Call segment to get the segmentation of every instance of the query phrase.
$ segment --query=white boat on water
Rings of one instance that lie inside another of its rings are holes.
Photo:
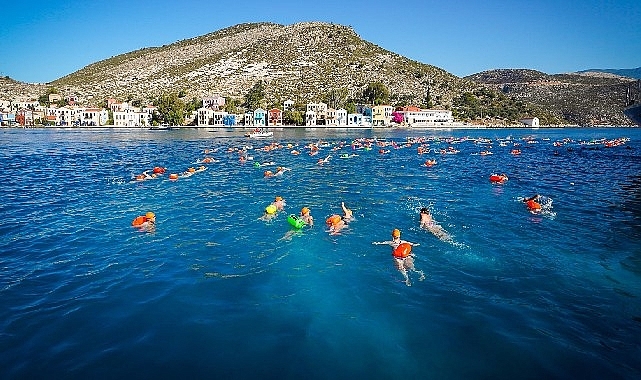
[[[245,137],[260,139],[270,138],[273,137],[274,133],[272,131],[268,131],[264,129],[254,129],[254,130],[246,134],[245,133]]]

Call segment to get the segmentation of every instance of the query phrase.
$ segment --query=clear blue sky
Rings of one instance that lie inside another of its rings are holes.
[[[0,9],[0,75],[26,82],[49,82],[76,71],[94,62],[144,47],[159,46],[202,35],[241,23],[254,22],[272,22],[286,25],[308,21],[322,21],[352,26],[362,38],[384,48],[420,62],[435,65],[459,77],[494,68],[529,68],[552,74],[595,68],[635,68],[641,66],[641,3],[637,0],[496,0],[474,1],[444,0],[368,1],[320,1],[315,4],[299,0],[244,1],[240,0],[187,0],[167,1],[116,0],[108,1],[75,0],[57,1],[30,0],[5,2]]]

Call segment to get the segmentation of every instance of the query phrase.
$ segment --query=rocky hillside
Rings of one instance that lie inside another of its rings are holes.
[[[288,99],[301,102],[321,101],[330,91],[346,89],[349,97],[357,101],[366,87],[373,82],[381,82],[389,89],[391,104],[413,104],[424,107],[428,86],[432,107],[451,109],[457,118],[467,121],[512,123],[522,116],[539,116],[547,123],[600,124],[629,124],[621,112],[625,103],[625,88],[627,79],[583,74],[551,75],[531,70],[495,70],[481,73],[465,78],[459,78],[439,68],[408,59],[362,39],[350,27],[326,23],[310,22],[290,25],[266,23],[241,24],[202,36],[159,47],[141,49],[97,62],[48,84],[27,84],[0,77],[0,99],[14,99],[19,96],[37,99],[53,87],[62,95],[75,95],[80,105],[102,105],[108,97],[144,104],[170,93],[180,94],[187,100],[217,94],[242,100],[258,81],[263,81],[267,104],[279,104]]]
[[[464,78],[501,92],[512,99],[518,99],[543,109],[564,122],[580,125],[631,125],[630,121],[623,115],[622,111],[626,104],[626,92],[629,85],[634,83],[634,79],[606,73],[598,73],[592,72],[549,75],[538,71],[523,69],[503,69],[483,72]]]
[[[102,99],[109,96],[151,99],[163,93],[183,91],[188,98],[208,96],[216,93],[241,99],[258,80],[263,80],[268,98],[273,101],[286,100],[317,101],[332,89],[346,88],[352,96],[360,92],[371,82],[382,81],[396,97],[424,98],[428,80],[432,83],[433,98],[438,100],[441,105],[448,106],[455,94],[473,85],[438,68],[413,61],[363,40],[349,27],[339,25],[313,22],[286,26],[268,23],[242,24],[199,37],[160,47],[143,49],[98,62],[53,82],[59,90],[75,92],[81,99]]]

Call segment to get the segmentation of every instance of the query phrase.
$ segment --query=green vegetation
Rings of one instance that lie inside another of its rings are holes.
[[[181,125],[184,123],[186,106],[184,102],[180,99],[176,93],[169,94],[160,96],[154,103],[158,110],[158,113],[154,114],[152,119],[152,123],[156,122],[160,124]]]
[[[385,104],[389,103],[389,99],[390,95],[388,88],[381,82],[377,81],[369,84],[363,91],[362,97],[367,103],[377,105]]]
[[[264,107],[266,95],[265,94],[265,88],[262,80],[259,80],[249,91],[245,98],[245,101],[243,105],[246,109],[253,110]]]

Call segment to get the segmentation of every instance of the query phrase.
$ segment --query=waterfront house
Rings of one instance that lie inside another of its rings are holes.
[[[540,126],[538,117],[529,117],[519,120],[519,121],[526,126],[532,127],[533,128],[537,128]]]
[[[155,107],[151,106],[148,106],[141,110],[140,108],[130,106],[126,103],[112,103],[112,109],[117,108],[121,110],[113,112],[114,127],[147,127],[151,125],[152,116],[155,111]]]
[[[388,125],[391,121],[392,117],[393,107],[389,105],[380,105],[372,107],[372,126],[384,126]]]
[[[287,111],[288,110],[293,109],[294,105],[295,104],[293,100],[286,100],[283,104],[283,111]]]
[[[267,126],[267,111],[260,108],[254,111],[253,116],[253,125],[256,126],[263,126],[263,127]]]
[[[305,112],[305,125],[308,126],[313,126],[317,125],[316,112],[309,110]]]
[[[279,109],[275,108],[270,110],[269,111],[269,117],[268,115],[269,126],[282,126],[283,124],[283,112]]]
[[[409,106],[405,107],[398,107],[395,112],[397,114],[402,115],[402,121],[411,126],[445,124],[453,122],[452,112],[448,110],[421,109],[415,106]]]
[[[326,125],[331,126],[342,127],[347,126],[348,122],[348,115],[346,109],[337,109],[339,110],[331,109],[327,109],[327,116]]]
[[[236,115],[232,114],[227,114],[223,116],[223,125],[227,127],[231,127],[236,126]]]
[[[306,121],[310,120],[307,115],[310,111],[315,113],[314,120],[315,120],[313,124],[309,124],[306,122],[306,125],[326,125],[327,113],[328,109],[326,103],[320,103],[309,103],[306,105]]]
[[[96,126],[105,125],[108,119],[108,113],[106,110],[98,108],[84,108],[80,113],[80,126]]]
[[[250,112],[248,112],[244,114],[243,119],[243,125],[247,126],[251,126],[254,125],[254,113]]]
[[[358,127],[363,125],[363,115],[359,113],[351,113],[349,114],[348,115],[348,127]]]

